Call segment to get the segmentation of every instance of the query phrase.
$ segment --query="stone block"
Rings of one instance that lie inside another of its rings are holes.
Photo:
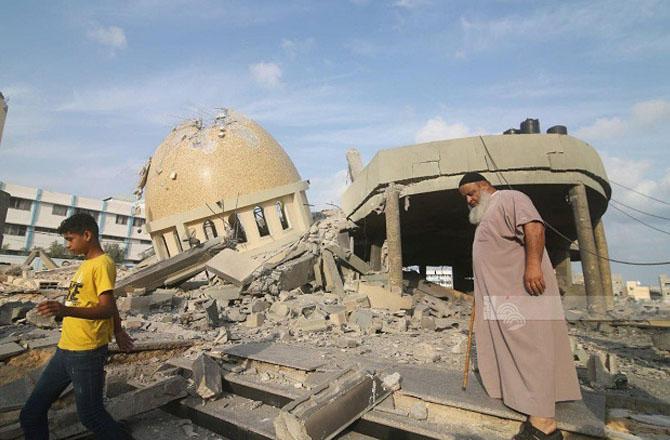
[[[175,294],[171,292],[156,292],[149,296],[150,300],[150,307],[172,306],[173,299]]]
[[[587,363],[587,369],[588,379],[590,383],[594,388],[601,389],[610,387],[613,383],[611,374],[607,370],[605,366],[606,358],[606,353],[602,352],[591,354]]]
[[[326,291],[334,293],[340,297],[344,296],[344,284],[336,263],[331,252],[325,250],[322,252],[323,268],[326,285]]]
[[[14,321],[25,317],[27,312],[33,308],[35,304],[28,302],[24,302],[12,301],[0,305],[0,325],[10,325]]]
[[[126,297],[122,297],[117,299],[117,307],[120,312],[139,314],[144,314],[149,312],[152,302],[152,296],[128,296]]]
[[[401,375],[397,372],[388,375],[383,378],[383,385],[385,389],[393,391],[400,389]]]
[[[227,310],[226,311],[226,317],[228,321],[237,322],[242,322],[246,320],[247,319],[247,315],[243,313],[237,308],[231,308]]]
[[[20,345],[14,342],[2,344],[0,346],[0,361],[3,361],[19,354],[23,353],[26,349]]]
[[[352,312],[360,308],[370,308],[370,302],[368,296],[364,294],[351,294],[344,297],[343,303],[345,307],[347,312]]]
[[[53,334],[55,335],[44,337],[45,338],[33,339],[28,341],[28,347],[31,349],[39,349],[52,347],[57,345],[60,339],[60,334]]]
[[[278,440],[287,440],[328,439],[333,438],[356,420],[383,400],[391,392],[384,389],[378,376],[365,371],[349,369],[303,398],[297,399],[284,406],[274,421],[275,435]]]
[[[250,280],[254,270],[258,268],[259,264],[243,254],[231,249],[224,249],[207,262],[205,266],[206,270],[210,271],[225,280],[235,285],[240,286],[247,284]]]
[[[250,314],[249,314],[245,322],[246,327],[255,328],[262,326],[265,320],[265,316],[264,312],[254,312]]]
[[[281,321],[286,319],[290,316],[291,312],[289,306],[282,302],[274,302],[270,307],[268,314],[268,318],[274,321]]]
[[[427,406],[424,402],[421,401],[414,403],[411,407],[409,411],[409,416],[414,419],[419,420],[426,420],[428,417],[428,411]]]
[[[211,298],[216,300],[222,304],[226,304],[230,301],[235,300],[240,298],[241,287],[234,285],[226,285],[222,286],[218,286],[212,287],[205,289],[204,293]]]
[[[448,302],[444,300],[427,295],[423,295],[420,300],[423,303],[429,307],[435,315],[439,318],[449,317],[453,312]]]
[[[359,309],[352,312],[349,317],[349,325],[353,327],[358,329],[361,333],[370,333],[374,331],[373,318],[374,316],[371,310],[367,309]]]
[[[45,317],[41,315],[37,312],[37,308],[34,308],[26,313],[26,318],[28,322],[38,327],[43,328],[57,328],[58,324],[54,317]]]
[[[431,363],[436,361],[440,359],[440,356],[432,345],[427,343],[421,343],[414,346],[413,352],[413,356],[416,360],[424,362]]]
[[[277,267],[275,270],[280,272],[280,276],[278,282],[278,286],[280,290],[292,290],[308,283],[315,279],[314,268],[317,257],[310,253],[308,253],[293,260],[287,262]]]
[[[421,320],[421,326],[423,329],[428,330],[435,331],[437,328],[436,323],[434,318],[429,316],[424,316]]]
[[[309,332],[324,331],[329,328],[329,324],[327,320],[323,319],[306,319],[302,317],[295,321],[296,328],[304,332]]]
[[[220,324],[220,320],[218,308],[216,300],[211,299],[201,304],[207,316],[207,319],[210,325],[211,326],[215,327]]]
[[[341,311],[333,313],[332,313],[328,316],[331,323],[335,325],[339,326],[343,325],[347,323],[347,316],[346,311]]]
[[[459,328],[460,324],[457,320],[445,318],[434,318],[435,325],[437,330],[439,331],[451,328],[455,329]]]
[[[254,299],[251,304],[250,309],[252,313],[261,312],[265,311],[266,310],[270,307],[270,305],[267,301],[258,299]]]
[[[397,293],[393,293],[384,287],[366,283],[359,283],[358,290],[358,294],[364,294],[368,297],[371,308],[391,310],[392,311],[403,310],[411,310],[414,306],[413,297],[409,295],[402,295]]]
[[[425,316],[429,316],[430,310],[427,305],[423,304],[417,304],[414,309],[412,317],[413,320],[420,322]]]
[[[204,399],[208,399],[218,397],[222,392],[222,370],[218,363],[213,359],[205,354],[201,354],[192,364],[193,379],[195,383],[197,394]]]

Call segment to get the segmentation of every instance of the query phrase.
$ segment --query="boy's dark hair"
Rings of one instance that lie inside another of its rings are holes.
[[[57,230],[58,234],[73,233],[82,234],[86,231],[90,231],[96,240],[97,238],[98,240],[99,230],[96,220],[89,214],[85,213],[77,213],[62,221]]]

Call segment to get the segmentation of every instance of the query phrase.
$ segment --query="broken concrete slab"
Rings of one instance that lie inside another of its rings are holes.
[[[26,351],[26,349],[20,345],[11,341],[10,343],[0,344],[0,361],[3,361]]]
[[[211,258],[229,245],[220,238],[215,238],[204,243],[193,247],[172,257],[139,270],[120,280],[116,284],[115,293],[119,296],[136,288],[144,288],[150,290],[167,285],[175,285],[187,280],[205,269],[205,265]]]
[[[372,332],[373,328],[373,319],[374,315],[370,309],[359,309],[352,312],[349,317],[349,325],[363,333],[367,333]]]
[[[133,416],[147,412],[164,405],[172,401],[183,398],[187,395],[186,389],[187,385],[186,379],[180,376],[172,376],[140,389],[122,394],[110,400],[105,406],[110,415],[116,420],[125,420]],[[66,438],[86,432],[86,428],[79,423],[76,409],[71,407],[55,413],[50,422],[50,430],[56,439]]]
[[[333,254],[329,251],[325,250],[322,254],[324,275],[326,283],[326,291],[331,292],[341,297],[344,296],[344,285],[340,274],[334,259]]]
[[[414,346],[412,355],[415,359],[419,361],[431,363],[436,361],[440,359],[440,356],[436,349],[431,344],[427,343],[421,343]]]
[[[354,254],[352,251],[333,244],[324,247],[329,251],[341,261],[357,271],[362,274],[366,274],[372,271],[369,265],[364,261]]]
[[[282,302],[276,302],[271,305],[267,314],[268,318],[273,321],[281,321],[286,319],[290,316],[291,312],[289,306]]]
[[[259,266],[259,263],[253,260],[247,256],[231,249],[224,249],[208,261],[205,266],[206,270],[210,271],[225,280],[235,285],[240,286],[247,284],[250,280],[253,273]]]
[[[347,323],[347,315],[346,311],[342,310],[337,312],[331,313],[328,316],[329,321],[333,324],[337,326],[341,326]]]
[[[127,296],[125,297],[121,297],[117,299],[117,307],[119,312],[128,313],[130,312],[138,314],[145,314],[149,312],[151,305],[151,296]]]
[[[0,412],[4,412],[19,409],[23,406],[28,398],[41,374],[44,368],[31,369],[22,377],[18,379],[1,386],[0,387]]]
[[[358,293],[366,295],[369,300],[370,308],[383,309],[394,311],[403,310],[411,310],[414,306],[413,296],[407,295],[402,295],[397,293],[393,293],[384,287],[376,285],[360,282],[358,288]]]
[[[296,328],[304,332],[309,332],[324,331],[329,328],[329,322],[325,319],[308,319],[301,317],[294,322]]]
[[[419,301],[424,304],[428,306],[436,317],[441,318],[447,317],[451,316],[455,311],[450,307],[449,303],[441,299],[437,298],[428,295],[424,295],[420,297]]]
[[[249,314],[245,322],[245,326],[252,328],[256,328],[262,326],[265,320],[265,316],[264,312],[256,312]]]
[[[240,286],[232,285],[226,285],[222,286],[216,286],[205,289],[204,293],[211,298],[216,300],[224,304],[228,303],[230,301],[235,300],[240,298],[241,288]]]
[[[360,308],[370,308],[370,302],[368,296],[365,294],[349,294],[344,298],[343,303],[347,312],[352,312]]]
[[[37,308],[33,308],[26,313],[26,318],[28,322],[38,327],[43,328],[57,328],[58,324],[53,316],[51,317],[44,317],[38,313]]]
[[[331,439],[389,395],[390,391],[384,389],[378,376],[370,372],[359,370],[348,369],[336,378],[316,389],[309,395],[301,399],[297,399],[283,407],[279,415],[274,419],[275,435],[278,440]]]
[[[39,349],[52,347],[57,345],[60,339],[60,334],[54,334],[56,335],[49,336],[44,338],[32,339],[27,342],[29,349]]]
[[[255,343],[242,344],[226,348],[222,352],[232,356],[260,361],[294,368],[305,371],[313,371],[327,363],[322,358],[320,350],[292,346],[284,344],[269,342],[259,342]]]
[[[473,296],[457,290],[448,288],[425,280],[419,280],[418,284],[414,291],[429,295],[433,297],[443,299],[460,300],[472,303],[474,299]]]
[[[284,290],[292,290],[308,283],[315,279],[314,268],[317,257],[310,253],[307,253],[293,260],[287,262],[277,267],[275,270],[280,271],[280,276],[278,282],[279,289]]]
[[[197,394],[204,399],[209,399],[217,397],[223,392],[222,383],[222,372],[221,368],[217,362],[206,354],[201,354],[192,364],[193,379],[195,383]]]
[[[211,326],[215,327],[220,324],[220,320],[218,308],[216,300],[211,299],[205,302],[201,305],[207,316],[208,322]]]
[[[0,305],[0,325],[10,325],[14,321],[21,318],[25,317],[27,312],[32,309],[35,305],[34,303],[28,302],[11,301]]]

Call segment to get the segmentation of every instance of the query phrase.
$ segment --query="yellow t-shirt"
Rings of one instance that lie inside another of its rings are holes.
[[[99,304],[99,295],[103,293],[114,289],[116,274],[116,268],[114,262],[106,253],[99,256],[83,262],[71,281],[65,303],[69,307],[93,307]],[[63,317],[62,332],[58,347],[65,350],[79,351],[96,349],[107,344],[111,341],[113,330],[113,318],[101,320],[93,320],[70,317]]]

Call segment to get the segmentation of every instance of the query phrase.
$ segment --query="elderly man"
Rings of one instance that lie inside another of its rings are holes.
[[[582,399],[561,304],[557,281],[545,248],[544,223],[530,199],[522,192],[511,190],[497,190],[479,173],[467,173],[459,183],[459,192],[465,198],[470,210],[469,221],[477,226],[473,246],[473,265],[476,312],[475,331],[478,365],[484,387],[491,397],[502,399],[506,406],[529,416],[514,440],[563,439],[554,419],[556,402]]]

